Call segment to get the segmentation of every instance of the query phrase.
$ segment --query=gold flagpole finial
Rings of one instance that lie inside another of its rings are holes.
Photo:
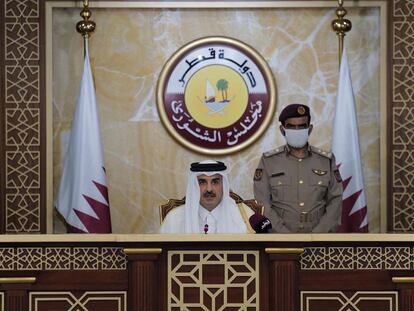
[[[89,20],[92,14],[88,7],[89,5],[89,0],[83,0],[83,9],[80,14],[80,16],[84,19],[80,21],[76,24],[77,33],[78,31],[84,38],[88,38],[93,31],[95,30],[96,26],[95,22]]]
[[[347,32],[349,32],[352,28],[352,24],[350,20],[344,18],[344,17],[347,13],[347,12],[343,6],[343,0],[338,0],[338,4],[339,4],[338,8],[336,10],[336,14],[338,18],[332,21],[332,26],[333,30],[337,33],[339,41],[339,65],[341,62],[344,38]]]

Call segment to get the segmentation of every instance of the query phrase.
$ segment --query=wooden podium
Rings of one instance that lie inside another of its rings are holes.
[[[256,235],[34,235],[0,236],[0,309],[10,311],[86,310],[90,311],[199,310],[262,310],[304,311],[357,310],[365,311],[400,310],[414,310],[414,246],[412,234],[380,234],[348,235],[322,234]]]

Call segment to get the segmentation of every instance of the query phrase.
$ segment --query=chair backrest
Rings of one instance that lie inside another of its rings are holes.
[[[169,199],[166,203],[159,206],[160,222],[161,223],[162,223],[168,213],[172,210],[177,207],[185,204],[185,197],[181,199]],[[247,200],[243,200],[239,195],[231,191],[230,190],[230,195],[232,199],[237,203],[235,204],[243,203],[252,209],[254,213],[264,214],[264,206],[258,202],[254,199]]]

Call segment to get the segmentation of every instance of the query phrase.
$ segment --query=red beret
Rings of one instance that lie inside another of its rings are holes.
[[[311,117],[310,114],[310,110],[308,106],[300,104],[291,104],[285,107],[280,114],[279,119],[279,121],[283,124],[287,119],[291,118],[302,117],[307,116],[310,124]]]

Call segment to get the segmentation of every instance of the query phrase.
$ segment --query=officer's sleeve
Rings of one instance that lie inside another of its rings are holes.
[[[343,190],[342,185],[342,180],[338,169],[337,169],[334,155],[332,153],[331,164],[331,173],[329,185],[328,190],[326,196],[326,213],[321,217],[319,224],[311,232],[336,232],[338,226],[340,222],[341,211],[342,201],[342,194]]]
[[[254,181],[254,196],[256,200],[264,205],[265,209],[265,214],[270,220],[272,224],[272,232],[290,232],[283,224],[282,220],[271,208],[271,192],[269,176],[264,164],[264,160],[263,155],[255,172]]]

